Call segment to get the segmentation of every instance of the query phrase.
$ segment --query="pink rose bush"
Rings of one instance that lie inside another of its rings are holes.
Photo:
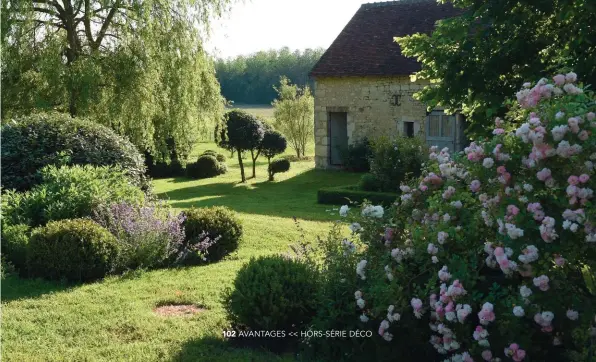
[[[363,205],[364,213],[348,220],[364,226],[351,234],[359,247],[352,260],[357,263],[348,277],[355,289],[344,293],[349,296],[356,290],[366,297],[366,303],[355,304],[350,297],[354,321],[365,315],[368,323],[386,343],[396,346],[409,334],[423,335],[428,348],[442,361],[545,361],[588,360],[588,345],[596,346],[596,291],[594,285],[596,266],[596,221],[594,164],[596,160],[596,105],[594,93],[577,82],[577,74],[568,73],[526,84],[516,95],[515,105],[507,117],[496,120],[492,138],[472,142],[462,153],[452,154],[448,150],[431,147],[429,161],[424,165],[421,177],[401,187],[402,196],[392,207],[382,211],[369,204]]]

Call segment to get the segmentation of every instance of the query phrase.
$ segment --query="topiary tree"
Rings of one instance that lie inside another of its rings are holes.
[[[290,167],[290,161],[286,159],[279,159],[281,160],[276,160],[271,163],[268,168],[269,176],[269,180],[271,181],[274,179],[274,175],[277,173],[285,172],[289,171]]]
[[[242,182],[246,181],[242,158],[242,152],[247,151],[251,151],[251,155],[259,147],[264,135],[263,125],[256,117],[246,112],[239,110],[233,110],[226,113],[225,130],[225,141],[220,141],[220,146],[226,148],[233,149],[237,152],[241,173],[241,178]],[[255,177],[255,161],[258,156],[258,150],[255,158],[253,154],[253,177]]]
[[[282,153],[286,150],[287,146],[287,141],[285,137],[279,132],[272,129],[268,129],[265,133],[262,141],[260,146],[260,150],[263,155],[267,158],[268,162],[269,180],[272,181],[273,179],[273,175],[270,171],[271,165],[271,158],[277,155]]]
[[[105,126],[83,119],[71,118],[68,114],[54,113],[50,114],[39,114],[18,118],[3,125],[1,131],[1,175],[2,185],[4,189],[28,190],[41,181],[41,175],[37,172],[47,165],[82,165],[87,164],[99,166],[109,166],[113,165],[122,168],[135,184],[148,187],[148,183],[144,175],[146,171],[143,157],[132,143]]]
[[[109,273],[118,254],[118,240],[107,230],[92,220],[84,219],[54,221],[34,230],[30,239],[28,249],[28,264],[30,276],[58,280],[63,278],[69,281],[91,281],[99,279]]]

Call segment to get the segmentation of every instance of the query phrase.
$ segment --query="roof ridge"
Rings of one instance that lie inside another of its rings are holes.
[[[361,5],[361,8],[365,9],[390,5],[407,4],[419,3],[428,2],[436,2],[436,0],[394,0],[392,1],[383,1],[379,2],[365,3]]]

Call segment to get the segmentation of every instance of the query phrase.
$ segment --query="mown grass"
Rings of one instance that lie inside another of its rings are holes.
[[[239,103],[233,104],[231,108],[238,108],[255,115],[267,119],[272,119],[274,116],[274,109],[272,105],[268,104],[246,104]]]
[[[292,355],[277,356],[266,351],[234,348],[221,337],[228,324],[221,302],[221,295],[225,288],[231,285],[238,269],[253,256],[289,251],[287,247],[299,239],[300,235],[292,217],[298,218],[307,238],[326,235],[338,211],[330,212],[331,206],[316,204],[316,190],[322,187],[357,183],[358,175],[346,173],[313,170],[313,161],[294,162],[289,173],[278,174],[275,182],[266,182],[266,159],[258,160],[257,179],[249,179],[246,184],[239,184],[240,176],[236,158],[228,160],[229,172],[216,178],[202,180],[164,179],[154,181],[155,191],[161,198],[168,199],[172,206],[180,210],[193,206],[225,205],[237,211],[244,225],[244,239],[238,251],[221,262],[204,266],[133,273],[122,277],[111,277],[96,283],[72,286],[36,280],[27,280],[12,276],[2,281],[2,361],[277,361],[294,360]],[[194,303],[207,310],[192,317],[162,317],[154,314],[151,309],[164,302]],[[216,149],[215,144],[199,144],[192,157],[207,149]],[[250,162],[247,158],[247,171],[250,175]]]

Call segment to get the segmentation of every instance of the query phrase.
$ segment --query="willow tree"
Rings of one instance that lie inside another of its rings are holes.
[[[151,151],[161,159],[172,154],[185,158],[197,138],[206,132],[223,113],[223,103],[211,60],[203,50],[202,35],[209,32],[209,19],[227,10],[233,0],[142,0],[2,0],[2,119],[15,115],[47,110],[65,111],[74,116],[86,116],[111,127],[119,133],[127,136],[141,149]]]

